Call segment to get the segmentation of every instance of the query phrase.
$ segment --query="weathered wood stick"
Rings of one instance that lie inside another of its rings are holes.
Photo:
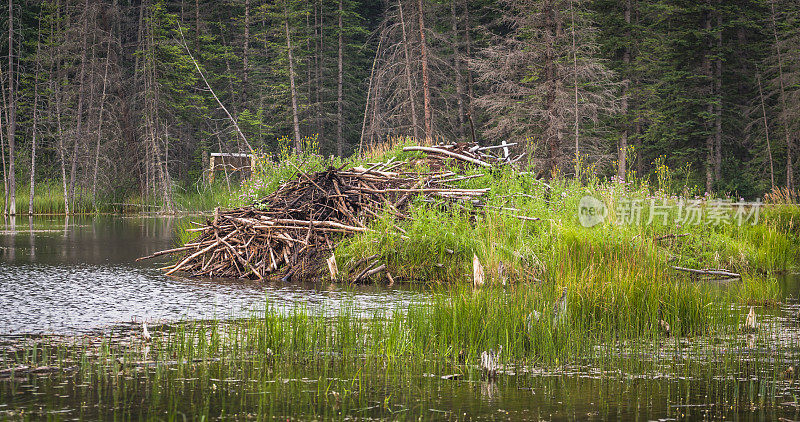
[[[518,144],[516,143],[505,143],[507,144],[496,145],[481,147],[477,148],[476,151],[484,151],[488,150],[504,148],[514,146]]]
[[[732,272],[725,270],[712,270],[704,269],[700,270],[675,266],[671,266],[673,269],[694,274],[705,275],[719,276],[737,278],[741,278],[740,274]]]
[[[683,233],[681,234],[669,234],[657,237],[653,240],[658,241],[673,238],[685,237],[690,235],[690,233]]]
[[[381,265],[366,272],[361,278],[361,279],[365,279],[370,277],[373,275],[385,270],[386,268],[386,264],[381,264]]]
[[[437,188],[388,188],[379,190],[366,187],[361,187],[360,190],[371,193],[380,194],[393,192],[402,193],[436,193],[434,194],[448,193],[470,195],[482,195],[490,191],[490,188],[474,189]]]
[[[273,222],[280,224],[292,224],[303,225],[299,228],[307,228],[309,224],[313,224],[317,228],[322,227],[335,228],[360,232],[366,232],[371,230],[364,227],[360,227],[350,226],[343,224],[331,221],[309,221],[305,220],[285,219],[274,219]]]
[[[353,279],[352,283],[356,283],[360,280],[377,264],[378,264],[378,261],[374,261],[366,267]],[[382,266],[385,270],[385,265],[381,265]]]
[[[177,264],[170,270],[165,275],[170,275],[175,272],[180,270],[181,267],[191,260],[209,251],[215,247],[215,246],[219,245],[220,241],[219,240],[214,243],[203,249],[188,256],[182,261]],[[234,231],[225,236],[225,239],[233,235],[237,231]]]
[[[135,261],[140,261],[154,258],[163,255],[175,253],[184,251],[196,248],[199,246],[204,246],[214,241],[206,241],[208,242],[203,242],[187,244],[185,246],[156,252],[150,255],[137,258]]]
[[[416,146],[410,146],[408,147],[404,147],[402,151],[419,151],[431,153],[436,153],[448,156],[464,161],[484,167],[489,168],[491,167],[491,164],[485,162],[477,159],[473,158],[457,153],[444,149],[432,147]]]
[[[523,220],[528,221],[537,221],[541,220],[540,218],[536,217],[530,217],[521,215],[509,214],[507,213],[503,215],[505,215]]]
[[[471,179],[486,176],[482,173],[479,174],[466,176],[457,177],[449,179],[439,180],[437,180],[437,182],[442,183],[450,183],[458,181],[468,180]]]

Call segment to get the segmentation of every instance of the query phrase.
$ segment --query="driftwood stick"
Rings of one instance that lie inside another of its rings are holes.
[[[359,260],[352,265],[352,268],[357,268],[361,265],[367,262],[372,261],[378,258],[380,256],[377,254],[371,256],[363,258]]]
[[[507,213],[503,215],[505,215],[527,221],[537,221],[541,220],[540,218],[536,217],[522,216],[524,215],[509,214]]]
[[[444,149],[432,147],[416,146],[410,146],[408,147],[404,147],[402,151],[420,151],[430,153],[436,153],[448,156],[464,161],[484,167],[488,168],[492,165],[483,161]]]
[[[713,270],[711,269],[694,269],[675,266],[670,267],[676,270],[700,275],[706,275],[727,277],[734,278],[741,278],[741,274],[732,272],[726,270],[718,269]]]
[[[505,148],[517,145],[517,143],[504,143],[506,144],[488,146],[482,147],[477,148],[476,151],[484,151],[488,150],[495,149]]]
[[[690,233],[683,233],[681,234],[669,234],[657,237],[653,240],[658,241],[659,241],[672,238],[676,238],[685,237],[690,235]]]
[[[196,248],[200,246],[206,246],[214,241],[206,241],[208,242],[203,242],[187,244],[185,246],[166,250],[159,251],[149,255],[137,258],[136,261],[140,261],[154,258],[160,256],[184,251]]]
[[[378,265],[378,261],[373,261],[371,264],[366,267],[353,279],[352,283],[356,283],[362,279],[377,263]],[[384,270],[385,269],[385,265],[380,265],[382,266]]]
[[[479,174],[456,177],[449,179],[437,180],[437,182],[442,183],[449,183],[477,178],[485,176],[482,172]]]
[[[368,278],[386,269],[386,264],[381,264],[381,265],[370,270],[365,272],[363,276],[360,278],[364,279]]]
[[[214,248],[216,246],[220,244],[220,239],[218,241],[199,251],[192,254],[179,263],[175,265],[172,269],[167,272],[166,271],[166,275],[170,275],[175,272],[180,270],[182,266],[194,258],[207,252]],[[225,240],[233,235],[239,231],[233,231],[226,236],[222,239]]]

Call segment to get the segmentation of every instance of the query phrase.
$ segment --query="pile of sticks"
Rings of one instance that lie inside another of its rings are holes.
[[[200,233],[196,240],[178,248],[157,252],[139,260],[169,254],[184,254],[175,264],[162,268],[168,275],[179,272],[194,276],[281,280],[299,280],[322,275],[325,271],[325,259],[329,260],[328,267],[335,278],[335,260],[331,268],[330,258],[336,240],[344,236],[369,231],[367,223],[387,211],[399,219],[406,218],[402,211],[414,195],[444,198],[449,201],[473,201],[486,193],[488,189],[461,189],[451,183],[476,176],[461,176],[451,171],[441,171],[422,174],[403,170],[408,163],[391,161],[345,170],[330,167],[324,171],[308,174],[300,172],[297,178],[282,185],[277,191],[249,206],[224,211],[217,209],[213,217],[199,227],[188,229]],[[357,278],[365,278],[378,272],[372,266]],[[402,237],[402,228],[396,227]]]

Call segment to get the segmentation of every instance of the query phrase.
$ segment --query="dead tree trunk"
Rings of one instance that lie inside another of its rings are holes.
[[[82,138],[83,122],[83,117],[85,85],[85,71],[88,52],[87,37],[84,36],[82,42],[81,61],[78,88],[78,100],[76,116],[77,120],[72,153],[71,162],[69,192],[69,201],[72,205],[73,211],[75,207],[74,201],[77,167],[79,145]],[[83,21],[83,34],[88,34],[89,6],[89,1],[86,0],[84,4]]]
[[[358,151],[360,155],[363,150],[363,146],[367,119],[370,101],[374,78],[376,64],[381,51],[383,36],[380,37],[376,51],[371,70],[366,102],[365,107],[360,138],[359,143],[359,147]]]
[[[408,45],[409,41],[407,36],[403,11],[401,0],[398,0],[399,18],[400,16],[401,30],[403,39],[404,55],[406,80],[409,98],[413,137],[418,138],[418,127],[415,96],[411,76],[411,65]]]
[[[774,40],[776,49],[779,81],[779,93],[782,109],[782,123],[784,130],[787,153],[786,162],[786,187],[790,190],[794,189],[793,160],[793,151],[787,113],[788,111],[786,103],[786,98],[784,82],[782,53],[777,31],[776,18],[776,14],[774,4],[774,0],[770,1],[771,11],[771,17]]]
[[[248,94],[249,72],[249,67],[248,63],[249,55],[250,33],[250,0],[245,0],[244,32],[243,47],[243,63],[242,94],[242,102],[246,103]]]
[[[573,54],[573,73],[574,95],[574,126],[575,160],[575,170],[576,178],[580,180],[580,161],[579,138],[579,111],[578,107],[579,103],[578,86],[578,76],[577,53],[575,30],[575,22],[574,15],[573,4],[570,0],[571,35]]]
[[[706,90],[708,94],[706,110],[708,116],[713,116],[714,106],[712,99],[713,93],[713,78],[710,55],[712,54],[712,47],[710,35],[711,29],[711,11],[707,9],[703,11],[703,18],[705,33],[707,40],[706,49],[703,60],[703,72],[709,85]],[[706,133],[706,161],[705,165],[706,183],[706,192],[711,192],[713,187],[714,173],[714,141],[711,118],[707,117],[705,123]]]
[[[458,124],[457,133],[460,139],[463,141],[465,134],[464,130],[465,120],[464,93],[463,79],[461,71],[461,59],[459,49],[460,39],[458,27],[458,20],[456,12],[456,2],[451,0],[451,13],[453,44],[453,54],[457,101],[458,117]]]
[[[0,112],[0,155],[2,158],[2,166],[3,186],[4,192],[3,213],[5,216],[8,212],[8,182],[6,162],[5,145],[5,136],[4,129],[2,125],[4,114],[7,116],[4,109],[3,112]],[[3,103],[5,103],[5,87],[2,88]]]
[[[774,167],[771,146],[769,135],[769,127],[765,107],[760,76],[760,74],[757,74],[757,81],[758,85],[760,102],[764,127],[767,146],[767,156],[770,168],[770,173],[771,189],[775,190]]]
[[[13,1],[9,0],[8,5],[8,61],[9,73],[8,92],[8,120],[7,124],[8,134],[9,161],[8,172],[8,192],[9,202],[8,215],[16,215],[16,190],[15,167],[15,141],[16,119],[16,101],[14,71],[13,60]]]
[[[294,134],[295,138],[294,146],[297,153],[301,152],[301,142],[299,126],[298,107],[297,91],[295,85],[294,60],[291,42],[291,38],[289,28],[288,6],[285,0],[284,1],[284,24],[287,48],[289,72],[290,90]]]
[[[50,71],[49,88],[54,98],[56,115],[56,137],[58,141],[57,147],[58,151],[64,202],[64,213],[69,216],[70,212],[66,170],[66,154],[64,142],[64,133],[62,125],[61,100],[62,100],[61,87],[62,84],[60,80],[62,75],[61,60],[55,60],[55,72]],[[56,8],[55,31],[51,30],[51,38],[54,36],[60,36],[61,32],[61,15],[60,2],[56,1]],[[51,47],[50,53],[54,55],[57,53],[51,49],[59,47]],[[50,115],[50,120],[52,123],[52,115]]]
[[[427,142],[432,142],[433,135],[432,124],[432,116],[430,91],[429,82],[429,77],[426,40],[425,36],[424,13],[423,4],[422,0],[418,0],[418,14],[420,37],[420,41],[422,68],[423,87],[424,109],[425,135]]]
[[[716,183],[721,181],[722,151],[722,69],[723,65],[722,60],[722,21],[721,12],[717,9],[716,16],[717,33],[716,36],[717,46],[715,65],[715,95],[716,99],[715,108],[715,157],[714,161],[715,179]]]
[[[38,93],[39,79],[41,48],[41,26],[39,26],[37,37],[37,41],[36,56],[34,68],[34,78],[33,113],[31,149],[31,160],[29,188],[29,205],[28,214],[32,215],[34,211],[33,207],[35,190],[36,149],[37,143],[38,117]]]
[[[96,142],[92,190],[92,198],[95,210],[97,210],[97,180],[99,164],[99,160],[103,122],[104,106],[105,105],[108,71],[110,60],[110,50],[111,42],[109,41],[107,46],[106,57],[106,61],[104,70],[103,83],[98,120],[97,137]]]
[[[336,150],[339,157],[343,157],[343,123],[344,125],[343,116],[343,49],[344,45],[343,40],[343,0],[339,0],[338,5],[338,46],[337,69],[338,73],[337,86],[337,139]]]
[[[618,150],[618,179],[623,182],[626,181],[628,136],[630,127],[628,104],[628,90],[630,83],[629,73],[630,75],[631,49],[629,45],[626,45],[623,54],[623,61],[625,76],[623,83],[621,102],[621,113],[623,117],[623,123]],[[627,26],[630,27],[631,19],[632,0],[626,0],[624,18]],[[626,39],[629,43],[631,39],[630,32],[626,27]]]

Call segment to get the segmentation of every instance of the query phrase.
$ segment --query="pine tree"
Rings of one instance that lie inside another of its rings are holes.
[[[488,126],[484,136],[495,138],[529,139],[528,150],[539,171],[554,172],[578,154],[589,156],[594,162],[608,158],[602,138],[591,128],[601,116],[616,111],[612,74],[600,59],[595,39],[596,33],[582,0],[529,0],[502,3],[504,14],[493,24],[498,29],[509,28],[508,34],[497,34],[472,63],[485,93],[477,99],[477,104],[483,108],[488,117]]]

